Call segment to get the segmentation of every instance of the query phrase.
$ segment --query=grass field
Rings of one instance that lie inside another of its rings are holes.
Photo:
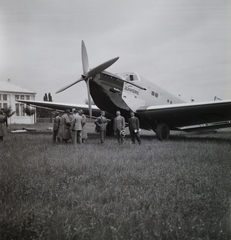
[[[219,130],[216,134],[184,134],[174,133],[171,140],[160,142],[151,134],[142,133],[142,145],[132,144],[127,135],[123,145],[119,145],[114,138],[107,138],[105,144],[100,144],[99,136],[91,133],[85,145],[80,146],[52,144],[52,134],[9,133],[0,145],[1,158],[0,204],[0,239],[118,239],[222,239],[231,239],[231,130]]]

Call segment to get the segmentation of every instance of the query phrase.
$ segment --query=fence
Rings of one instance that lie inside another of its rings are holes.
[[[54,118],[36,118],[36,123],[53,123]],[[93,123],[94,121],[94,119],[91,119],[87,118],[86,122],[89,123]]]
[[[53,121],[53,119],[51,118],[36,118],[36,123],[52,123]]]

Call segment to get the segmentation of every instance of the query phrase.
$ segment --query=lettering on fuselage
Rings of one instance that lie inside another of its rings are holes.
[[[124,90],[130,92],[134,94],[139,95],[139,91],[132,88],[128,86],[125,86]]]

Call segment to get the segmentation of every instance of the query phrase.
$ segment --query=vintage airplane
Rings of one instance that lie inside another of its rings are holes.
[[[89,105],[73,104],[68,104],[52,102],[21,100],[17,101],[34,106],[45,107],[50,109],[63,110],[70,108],[83,109],[86,115],[94,116],[98,116],[101,110],[106,111],[106,116],[111,119],[115,117],[116,110],[120,110],[127,121],[132,110],[139,119],[143,129],[153,130],[159,140],[164,140],[169,138],[170,130],[187,131],[195,131],[231,127],[231,100],[198,103],[192,102],[186,103],[179,97],[168,92],[134,72],[129,72],[114,74],[104,71],[119,59],[116,57],[92,69],[89,69],[88,55],[83,40],[81,50],[82,56],[83,74],[80,79],[64,87],[55,93],[61,92],[78,83],[85,80],[87,87],[88,99]],[[108,132],[112,131],[112,121],[108,128]],[[91,106],[91,96],[96,106]]]

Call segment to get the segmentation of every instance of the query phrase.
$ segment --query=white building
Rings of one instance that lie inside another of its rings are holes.
[[[21,124],[31,124],[35,123],[35,115],[29,116],[26,115],[24,111],[24,104],[22,104],[16,101],[17,99],[24,100],[35,100],[35,97],[36,93],[26,89],[24,89],[11,83],[9,79],[8,81],[2,82],[4,81],[0,81],[0,109],[3,108],[7,108],[11,107],[12,111],[16,111],[15,112],[9,119],[8,117],[8,124],[12,124],[16,123]]]

